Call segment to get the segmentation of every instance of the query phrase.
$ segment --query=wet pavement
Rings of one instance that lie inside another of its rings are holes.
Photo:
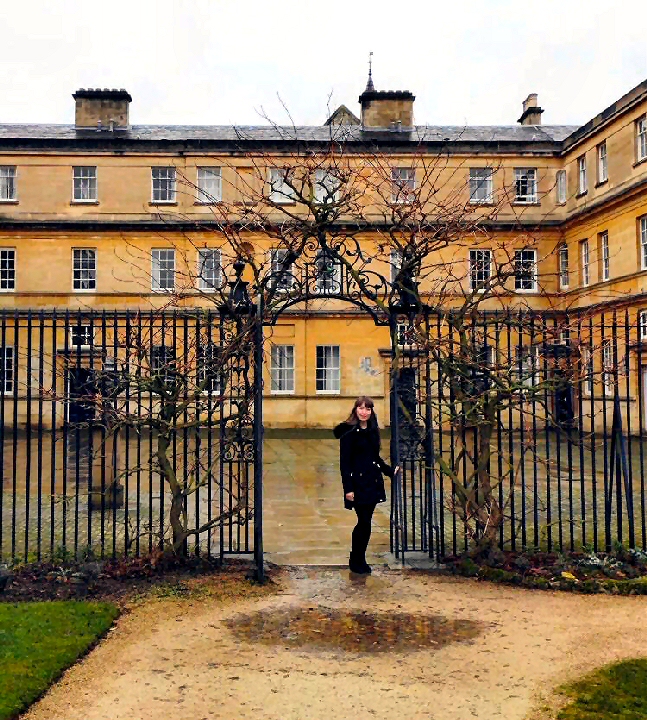
[[[436,615],[401,613],[378,613],[365,610],[352,612],[326,607],[290,607],[277,610],[262,610],[252,614],[237,616],[226,624],[236,637],[250,643],[256,642],[288,648],[297,647],[315,650],[336,650],[359,653],[394,652],[410,651],[425,648],[439,649],[453,642],[468,640],[477,636],[480,631],[480,623]]]
[[[337,440],[318,437],[302,438],[270,437],[265,440],[264,451],[264,548],[267,560],[278,564],[301,565],[347,565],[351,534],[356,518],[355,513],[344,509],[342,487],[339,472],[339,445]],[[386,564],[389,558],[389,519],[390,505],[388,501],[377,506],[373,521],[373,531],[367,555],[368,563],[375,565]]]

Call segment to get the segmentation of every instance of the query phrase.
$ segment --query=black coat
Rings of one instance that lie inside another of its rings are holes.
[[[342,480],[344,496],[351,491],[355,494],[354,504],[374,504],[386,501],[383,473],[390,477],[394,474],[392,469],[380,456],[379,430],[375,429],[361,429],[359,425],[354,425],[343,422],[334,428],[334,434],[340,441],[340,469]],[[352,509],[354,503],[343,498],[346,509]]]

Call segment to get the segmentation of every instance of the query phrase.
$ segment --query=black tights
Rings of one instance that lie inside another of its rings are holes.
[[[376,506],[375,504],[354,504],[354,509],[357,515],[357,523],[352,532],[352,550],[353,556],[358,560],[365,561],[365,554],[371,534],[371,524],[372,516]]]

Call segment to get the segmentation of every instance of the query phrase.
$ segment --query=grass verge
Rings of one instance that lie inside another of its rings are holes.
[[[560,688],[560,692],[574,699],[561,710],[557,716],[558,720],[642,720],[647,717],[647,659],[636,659],[622,662],[605,667],[570,685]]]
[[[56,678],[94,643],[111,625],[118,614],[118,609],[112,604],[69,601],[59,602],[32,602],[16,604],[0,604],[0,720],[7,720],[14,717],[42,694]]]

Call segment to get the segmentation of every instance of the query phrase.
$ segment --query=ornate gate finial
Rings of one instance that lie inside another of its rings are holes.
[[[226,305],[227,310],[233,314],[241,315],[250,314],[253,307],[248,291],[247,287],[249,283],[241,279],[245,266],[245,261],[239,256],[234,263],[233,267],[235,274],[235,279],[228,282],[230,289]]]

